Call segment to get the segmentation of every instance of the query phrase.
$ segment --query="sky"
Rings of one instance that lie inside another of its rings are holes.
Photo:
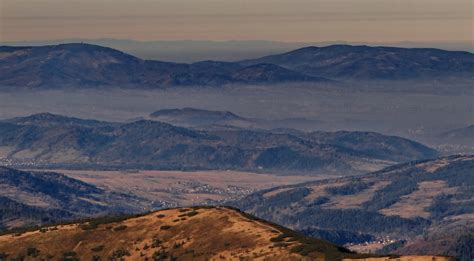
[[[142,41],[169,40],[211,40],[215,41],[238,40],[267,40],[289,42],[345,41],[362,42],[474,42],[474,0],[0,0],[0,41],[22,41],[68,39],[75,38],[94,39],[103,38],[130,39]]]

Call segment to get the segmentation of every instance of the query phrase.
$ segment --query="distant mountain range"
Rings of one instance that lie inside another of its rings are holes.
[[[342,80],[347,79],[369,80],[373,79],[384,80],[414,79],[447,76],[461,76],[474,77],[474,54],[467,52],[446,51],[438,49],[381,47],[338,45],[324,47],[306,47],[282,54],[268,56],[257,59],[244,61],[240,64],[248,65],[264,63],[274,64],[303,74]]]
[[[91,120],[85,120],[49,114],[38,114],[22,118],[0,121],[0,147],[3,153],[3,162],[17,166],[48,167],[99,168],[182,169],[237,169],[275,171],[342,171],[346,174],[378,169],[393,163],[435,157],[438,152],[419,143],[398,137],[369,132],[311,132],[313,133],[238,129],[202,130],[180,127],[157,121],[141,120],[129,123],[109,123]],[[239,117],[231,113],[223,114],[228,118]],[[159,116],[164,112],[154,114]]]
[[[276,131],[284,131],[281,129],[290,126],[295,129],[312,130],[317,129],[323,122],[315,119],[299,118],[288,118],[272,120],[267,120],[255,118],[246,118],[228,111],[217,111],[200,109],[185,107],[187,108],[175,109],[163,109],[150,114],[149,119],[155,120],[168,123],[174,125],[186,127],[190,127],[208,130],[213,129],[266,129]],[[291,130],[286,130],[287,132]]]
[[[190,64],[143,60],[110,48],[86,44],[66,44],[62,45],[37,47],[0,47],[0,84],[5,86],[30,87],[83,87],[106,86],[144,88],[157,88],[173,86],[216,86],[230,84],[254,84],[317,81],[328,81],[325,79],[306,75],[271,64],[255,64],[247,66],[243,66],[237,63],[206,61]]]
[[[39,88],[88,87],[104,86],[130,88],[160,88],[174,86],[219,86],[233,84],[275,84],[293,82],[320,82],[328,83],[334,80],[399,80],[447,77],[472,77],[474,72],[474,54],[467,52],[444,51],[437,49],[408,49],[404,48],[337,45],[325,47],[307,47],[283,54],[238,62],[203,61],[189,64],[144,60],[110,48],[87,44],[62,44],[58,45],[34,47],[18,47],[4,46],[0,47],[0,86]]]
[[[392,166],[377,172],[359,176],[334,179],[278,187],[258,192],[234,203],[236,207],[265,219],[300,230],[309,235],[324,238],[359,250],[368,251],[390,252],[403,254],[456,255],[461,260],[471,260],[474,254],[472,247],[474,236],[474,225],[472,217],[474,213],[474,178],[474,156],[465,156],[459,155]],[[377,243],[385,240],[384,244]]]
[[[433,48],[457,51],[466,51],[473,52],[474,48],[471,42],[445,42],[441,43],[433,42],[402,42],[382,43],[334,41],[316,42],[284,42],[260,40],[207,41],[203,40],[138,41],[126,39],[66,39],[39,41],[34,41],[0,42],[0,45],[13,46],[35,46],[54,45],[70,43],[85,43],[103,46],[120,50],[146,60],[158,60],[189,63],[207,60],[230,61],[237,61],[281,53],[309,46],[322,46],[346,44],[347,45],[391,46],[409,48]]]
[[[257,120],[244,118],[228,111],[213,111],[186,107],[188,108],[176,109],[165,109],[154,112],[150,114],[150,118],[156,120],[179,126],[190,127],[209,126],[216,125],[220,126],[239,127],[246,128],[256,126],[258,124]]]
[[[97,187],[55,172],[43,172],[21,171],[4,167],[0,167],[0,230],[16,227],[37,225],[86,217],[95,216],[113,213],[127,213],[141,211],[147,204],[151,208],[151,204],[143,200],[129,195],[106,191]]]

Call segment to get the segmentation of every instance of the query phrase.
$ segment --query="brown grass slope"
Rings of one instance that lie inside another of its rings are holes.
[[[305,237],[285,228],[260,220],[234,209],[222,207],[198,207],[163,210],[141,216],[122,219],[103,219],[45,228],[38,230],[0,236],[0,260],[14,260],[22,257],[26,260],[184,260],[339,260],[345,259],[350,260],[370,257],[352,253],[343,248],[321,240]],[[429,257],[429,260],[451,260],[443,257]],[[380,257],[376,260],[387,260],[388,257]],[[424,260],[414,256],[411,260]]]

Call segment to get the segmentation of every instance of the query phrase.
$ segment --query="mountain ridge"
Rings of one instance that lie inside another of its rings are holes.
[[[282,260],[371,260],[366,258],[381,256],[354,253],[344,248],[316,238],[307,237],[283,227],[262,220],[228,207],[193,207],[186,208],[161,210],[153,213],[126,218],[108,218],[43,228],[39,230],[0,236],[0,252],[3,257],[11,256],[56,257],[90,259],[141,259],[145,257],[156,259],[203,260],[225,259]],[[422,261],[429,257],[398,257],[402,260]],[[451,257],[431,257],[441,261],[452,261]]]
[[[34,47],[18,47],[0,46],[0,84],[6,87],[53,88],[82,87],[96,88],[103,87],[140,88],[161,88],[175,86],[215,86],[253,84],[275,84],[308,82],[329,84],[349,80],[399,80],[447,77],[457,77],[472,78],[474,70],[473,54],[468,52],[446,51],[438,49],[422,48],[373,47],[363,46],[335,45],[324,47],[306,47],[282,54],[268,56],[256,59],[236,62],[202,61],[188,64],[148,60],[141,59],[111,48],[81,43]]]
[[[307,182],[295,185],[289,185],[263,190],[233,203],[234,206],[257,216],[304,232],[309,235],[317,235],[327,239],[336,238],[340,243],[353,250],[388,252],[403,254],[444,254],[457,252],[456,240],[462,236],[472,240],[474,225],[472,221],[472,207],[473,187],[472,172],[474,168],[474,155],[452,155],[429,160],[424,160],[394,165],[381,170],[363,175]],[[464,249],[456,256],[461,260],[468,260],[474,252]],[[376,238],[365,241],[370,236]]]
[[[437,155],[436,151],[419,143],[403,138],[368,132],[319,132],[303,134],[241,129],[233,130],[198,130],[190,128],[180,127],[157,121],[143,120],[128,123],[112,124],[101,122],[86,126],[81,119],[72,120],[66,117],[62,120],[57,119],[63,116],[55,116],[55,124],[50,124],[46,118],[44,122],[34,122],[17,119],[0,121],[0,146],[8,150],[4,158],[8,161],[15,161],[22,167],[83,166],[107,166],[115,168],[166,169],[242,169],[276,171],[318,171],[336,169],[355,171],[368,168],[384,166],[394,161],[398,162],[416,159],[433,157]],[[335,158],[348,160],[335,160]]]
[[[71,87],[94,87],[120,85],[118,87],[151,88],[160,88],[174,86],[217,86],[229,84],[257,84],[282,82],[328,81],[328,80],[311,76],[307,76],[275,65],[252,65],[250,69],[237,63],[208,61],[188,64],[148,60],[143,60],[112,48],[80,43],[35,47],[12,47],[4,46],[0,47],[0,68],[3,72],[0,76],[0,84],[6,86],[38,88]]]
[[[460,74],[465,75],[472,78],[474,71],[474,54],[466,51],[448,51],[432,48],[407,48],[361,45],[357,46],[347,45],[330,45],[332,46],[319,47],[313,46],[305,47],[281,54],[266,56],[260,58],[241,61],[241,64],[248,65],[259,63],[271,63],[309,75],[325,77],[330,79],[343,80],[353,79],[364,80],[373,79],[386,80],[407,79],[426,78]]]

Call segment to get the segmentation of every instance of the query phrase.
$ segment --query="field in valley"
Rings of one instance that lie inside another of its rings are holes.
[[[221,202],[240,198],[258,190],[289,184],[294,184],[312,180],[327,178],[326,176],[320,176],[316,177],[293,175],[282,176],[278,175],[247,172],[231,171],[195,171],[191,172],[179,171],[93,171],[71,170],[53,170],[68,176],[97,186],[104,189],[109,190],[136,195],[154,201],[164,202],[170,206],[177,206],[196,205],[203,204],[207,202]]]

